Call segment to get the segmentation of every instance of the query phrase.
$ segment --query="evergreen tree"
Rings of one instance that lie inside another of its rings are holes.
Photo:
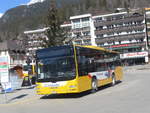
[[[47,38],[43,39],[43,45],[41,46],[46,47],[54,46],[63,45],[63,41],[67,38],[67,33],[63,30],[62,26],[61,28],[62,22],[64,20],[61,21],[62,18],[60,17],[61,13],[60,15],[56,7],[56,2],[53,0],[51,2],[51,3],[47,18],[46,21],[47,19],[46,23],[46,27],[48,27],[47,31],[46,32]]]

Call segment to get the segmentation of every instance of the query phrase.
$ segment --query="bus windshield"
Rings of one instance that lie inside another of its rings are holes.
[[[38,62],[38,81],[41,82],[53,82],[60,81],[71,80],[75,78],[75,67],[74,58],[71,56],[66,56],[64,57],[58,57],[43,59]]]
[[[41,60],[38,64],[38,81],[46,81],[44,82],[48,81],[46,82],[51,81],[55,81],[53,82],[58,81],[69,80],[75,78],[75,71],[74,58],[72,57],[57,57],[59,58],[55,57],[57,58],[52,58]]]

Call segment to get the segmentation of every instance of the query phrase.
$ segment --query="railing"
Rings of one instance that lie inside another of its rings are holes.
[[[90,31],[90,28],[88,27],[84,27],[86,28],[82,28],[82,32],[86,32]]]
[[[133,39],[138,39],[145,38],[145,33],[139,33],[137,34],[131,34],[119,36],[115,36],[102,38],[98,38],[94,39],[97,41],[95,42],[99,44],[100,43],[110,42],[117,41],[121,41]]]
[[[91,40],[91,36],[87,35],[87,36],[74,37],[69,37],[65,39],[65,42],[76,41],[82,41]]]
[[[139,24],[141,25],[134,25],[130,26],[118,27],[110,29],[109,29],[95,30],[95,34],[97,35],[106,34],[110,34],[108,33],[112,34],[110,33],[115,33],[124,31],[129,32],[133,30],[144,30],[145,25],[143,24]]]
[[[129,17],[121,19],[112,20],[106,21],[95,21],[94,23],[95,27],[102,26],[106,26],[116,24],[125,23],[135,21],[135,22],[138,21],[143,21],[144,20],[144,16],[137,16],[133,17]]]
[[[82,32],[80,31],[85,32],[90,31],[90,27],[82,27],[84,28],[80,28],[72,29],[72,32],[75,33]]]
[[[73,34],[74,33],[77,33],[82,31],[82,28],[78,28],[76,29],[72,29]]]
[[[142,46],[146,46],[146,43],[144,42],[140,42],[138,43],[129,43],[128,46],[121,46],[122,48],[127,47],[131,47],[140,46],[144,47]],[[107,48],[111,48],[112,45],[106,45],[104,46],[101,47]],[[119,48],[119,47],[118,46],[118,48]]]

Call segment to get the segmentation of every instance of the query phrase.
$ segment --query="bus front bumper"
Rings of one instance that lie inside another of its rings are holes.
[[[78,88],[76,83],[70,83],[72,82],[65,84],[67,85],[61,86],[55,86],[43,85],[42,83],[40,84],[41,83],[37,84],[36,89],[37,94],[40,95],[46,95],[55,94],[59,94],[74,93],[78,93],[78,91],[79,93]]]

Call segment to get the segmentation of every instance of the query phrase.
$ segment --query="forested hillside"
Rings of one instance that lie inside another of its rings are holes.
[[[48,12],[48,10],[50,6],[50,0],[46,0],[43,2],[30,5],[24,5],[13,8],[7,11],[0,20],[0,41],[10,39],[16,39],[19,34],[23,33],[23,31],[28,30],[38,29],[39,28],[43,28],[45,24],[45,19]],[[57,0],[57,5],[59,12],[62,17],[62,22],[69,19],[70,16],[75,15],[86,13],[97,13],[114,12],[115,8],[132,8],[145,7],[149,7],[150,5],[150,0]]]

